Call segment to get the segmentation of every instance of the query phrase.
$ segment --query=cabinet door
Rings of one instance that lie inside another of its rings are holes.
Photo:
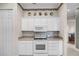
[[[48,23],[47,27],[48,25],[48,29],[46,30],[51,31],[52,31],[53,27],[52,23],[53,23],[52,19],[48,20],[48,21],[47,25]]]
[[[52,17],[54,18],[50,18],[48,21],[48,31],[59,31],[59,18],[57,17]]]
[[[22,21],[22,31],[33,31],[34,29],[32,28],[34,28],[33,24],[34,26],[34,19],[32,19],[28,17],[27,18],[23,18]]]
[[[49,41],[48,44],[48,55],[59,55],[59,42],[57,41]]]
[[[59,55],[63,55],[64,53],[64,48],[63,41],[61,39],[59,42]]]
[[[34,56],[48,56],[48,54],[37,53],[35,54],[34,52]]]
[[[32,49],[33,42],[31,41],[19,41],[18,46],[18,51],[19,55],[33,55],[33,49],[32,51],[33,47]]]
[[[34,31],[47,31],[47,19],[39,17],[37,18],[35,18],[34,21]],[[37,28],[39,29],[36,29]]]

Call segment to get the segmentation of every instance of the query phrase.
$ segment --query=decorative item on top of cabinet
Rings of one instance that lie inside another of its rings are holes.
[[[44,14],[46,17],[48,15],[46,11]]]
[[[43,13],[39,12],[39,16],[43,15],[41,14]]]
[[[53,12],[50,12],[50,15],[53,16]]]
[[[35,17],[37,13],[35,11],[34,15]]]
[[[28,16],[31,16],[31,12],[28,12]]]

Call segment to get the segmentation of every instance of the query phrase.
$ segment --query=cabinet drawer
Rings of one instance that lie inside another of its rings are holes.
[[[48,43],[59,43],[59,41],[48,41]]]
[[[54,50],[52,51],[51,49],[49,52],[48,50],[48,55],[53,55],[51,56],[55,55],[59,55],[59,51],[58,50]]]
[[[34,54],[34,56],[48,56],[48,54]]]

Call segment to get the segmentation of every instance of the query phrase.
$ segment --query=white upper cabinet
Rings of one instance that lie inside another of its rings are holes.
[[[47,19],[39,17],[26,17],[22,19],[22,31],[47,31]]]
[[[58,16],[54,17],[55,16],[48,16],[50,17],[42,16],[44,17],[40,16],[41,17],[37,16],[33,17],[34,16],[28,16],[30,17],[26,17],[22,19],[22,31],[59,31],[60,29],[59,30],[60,26],[59,17]]]
[[[47,20],[48,22],[47,28],[48,26],[47,30],[50,31],[59,31],[60,30],[60,26],[59,17],[54,17],[50,18]]]
[[[34,21],[34,31],[47,31],[47,19],[41,17],[37,17]]]
[[[34,19],[30,19],[28,16],[26,19],[26,17],[22,19],[22,31],[33,31],[34,27]]]

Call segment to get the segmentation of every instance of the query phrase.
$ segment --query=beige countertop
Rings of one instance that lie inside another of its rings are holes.
[[[33,41],[34,40],[34,36],[21,36],[21,38],[20,36],[18,40],[23,41]],[[55,40],[63,40],[63,38],[61,37],[49,37],[46,39],[52,41]]]
[[[64,40],[62,38],[52,37],[51,38],[47,38],[48,41],[53,41],[58,40],[56,41],[60,40]]]
[[[34,36],[23,36],[19,37],[19,39],[26,38],[34,38]]]
[[[21,38],[20,36],[18,40],[23,41],[33,41],[34,39],[34,37],[32,36],[22,36]]]

